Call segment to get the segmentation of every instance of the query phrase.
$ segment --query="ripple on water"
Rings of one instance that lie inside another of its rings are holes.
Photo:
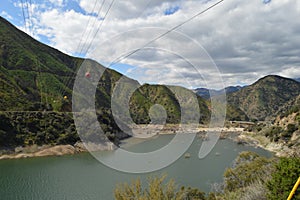
[[[187,152],[191,154],[190,158],[181,157],[173,164],[157,172],[139,175],[119,172],[108,168],[94,159],[91,155],[87,153],[57,157],[33,158],[14,160],[0,160],[0,189],[1,199],[10,200],[38,199],[39,200],[48,199],[52,200],[63,199],[81,200],[86,199],[96,200],[101,199],[113,199],[113,189],[117,183],[124,182],[129,182],[141,175],[141,179],[144,183],[148,176],[166,173],[169,178],[174,178],[176,182],[180,185],[190,186],[199,188],[205,191],[209,191],[212,183],[221,182],[223,173],[226,167],[229,167],[240,151],[253,151],[265,156],[269,157],[273,154],[262,149],[239,145],[230,140],[220,140],[209,155],[203,159],[199,160],[197,156],[202,141],[196,138],[194,142]],[[171,140],[173,136],[168,135],[164,135],[148,140],[133,140],[127,141],[125,148],[131,151],[139,152],[152,151],[163,146]]]

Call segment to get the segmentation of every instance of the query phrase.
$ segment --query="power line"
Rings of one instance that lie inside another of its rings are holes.
[[[81,37],[80,40],[80,41],[76,49],[76,51],[80,49],[83,49],[81,48],[80,48],[82,41],[83,38],[87,31],[90,24],[90,23],[92,16],[93,15],[90,15],[88,21],[88,23],[86,25],[84,32],[83,32]],[[95,0],[95,2],[91,13],[94,13],[96,7],[98,3],[98,0]],[[102,7],[105,1],[106,0],[103,0],[102,3],[102,4],[99,10],[98,11],[97,17],[100,12],[101,9],[102,11]],[[95,19],[92,27],[94,26],[96,19]],[[84,42],[83,45],[81,46],[84,46]]]
[[[94,35],[93,38],[85,52],[85,55],[89,50],[90,48],[92,43],[99,31],[102,26],[102,25],[108,14],[115,0],[113,0],[110,5],[103,19],[97,29],[97,30]],[[143,9],[140,13],[138,17],[140,17],[143,13],[150,5],[152,3],[151,0],[149,0],[145,7]],[[68,86],[70,84],[76,75],[76,73],[75,73],[68,79],[67,80],[67,84],[64,85]],[[82,47],[80,51],[80,54],[84,53],[83,52],[84,44],[87,40],[88,39],[91,32],[91,30],[90,30],[88,35],[85,40],[85,41],[82,45]],[[103,6],[106,0],[104,0],[101,5],[99,10],[98,11],[97,16],[99,16]],[[86,28],[83,35],[82,36],[80,40],[80,44],[87,29],[88,25],[90,22],[91,17],[90,17],[87,24]],[[63,88],[62,87],[59,93],[62,93],[64,97],[65,93],[64,91],[63,93]],[[96,6],[96,1],[93,7],[92,14]],[[94,21],[93,26],[95,25],[97,18]],[[70,74],[71,76],[71,71]],[[79,44],[78,46],[80,46]]]
[[[46,103],[47,106],[48,104],[48,97],[47,95],[48,91],[46,85],[46,78],[42,76],[41,66],[41,62],[39,61],[38,57],[36,57],[37,73],[37,79],[39,80],[40,92],[40,96],[41,106],[43,103],[43,95],[44,95]],[[32,21],[32,15],[33,17],[31,10],[32,5],[32,1],[30,0],[25,0],[25,5],[27,10],[28,22],[29,32],[32,37],[33,37],[33,31],[34,25]],[[43,89],[44,87],[44,91]]]
[[[94,27],[101,12],[105,2],[107,1],[105,0],[103,0],[101,5],[98,10],[97,15],[97,19],[96,17],[93,23],[92,27]],[[66,82],[64,82],[67,87],[68,87],[68,86],[72,81],[76,75],[76,73],[74,73],[73,76],[71,71],[68,75],[67,73],[67,77],[70,76],[72,77],[66,79]],[[84,45],[87,41],[88,37],[89,38],[92,31],[92,29],[88,32],[88,36],[87,34],[85,41],[82,44],[81,51],[80,49],[80,54],[82,54],[83,53]],[[65,94],[63,87],[59,92],[60,94],[61,92],[64,96]],[[96,6],[95,3],[94,6]],[[74,71],[76,72],[76,70]],[[86,28],[87,30],[87,27]]]
[[[30,35],[32,35],[33,32],[32,31],[31,13],[30,8],[29,10],[29,5],[31,8],[31,0],[29,4],[28,0],[20,0],[21,4],[22,14],[24,22],[25,32],[26,32]]]
[[[112,2],[110,4],[108,9],[103,18],[103,19],[98,27],[96,32],[95,33],[88,47],[85,52],[85,54],[87,54],[91,46],[91,45],[93,42],[98,33],[102,26],[104,21],[105,21],[106,18],[109,12],[112,7],[112,6],[115,1],[116,0],[112,0]]]
[[[33,34],[33,26],[32,19],[31,21],[32,15],[31,11],[32,1],[30,0],[21,0],[22,12],[24,20],[25,30],[27,31],[28,29],[28,33],[32,36]],[[47,90],[46,86],[43,92],[43,87],[47,85],[46,84],[46,79],[42,77],[41,66],[41,64],[38,58],[36,56],[37,73],[37,81],[39,85],[40,93],[40,101],[42,105],[43,103],[43,94],[44,94],[46,102],[47,105],[48,103]]]
[[[28,15],[29,17],[30,27],[32,35],[33,37],[34,33],[34,24],[32,18],[33,14],[32,13],[32,7],[33,9],[32,5],[32,1],[30,0],[29,0]],[[28,0],[27,1],[28,3]]]
[[[113,0],[109,6],[109,7],[105,15],[102,20],[100,25],[98,26],[97,30],[94,35],[93,38],[90,43],[88,47],[85,52],[85,55],[89,50],[90,48],[92,43],[99,31],[102,26],[102,25],[108,14],[115,0]],[[149,0],[145,7],[143,9],[140,13],[138,17],[140,17],[143,13],[150,5],[151,4],[151,0]],[[85,40],[85,41],[82,46],[80,53],[81,55],[83,52],[84,44],[87,40],[88,39],[91,32],[91,30],[88,35]],[[68,86],[71,82],[74,77],[75,77],[76,73],[74,73],[73,76],[68,79],[66,86]],[[87,29],[91,17],[90,17],[87,24],[86,28],[83,35],[82,36],[80,40],[80,44],[85,33]],[[97,14],[98,17],[100,13],[105,2],[105,0],[104,0]],[[96,6],[96,2],[95,2],[92,13],[93,12]],[[96,19],[94,20],[93,26],[95,25]],[[63,96],[65,93],[64,91]],[[62,88],[61,92],[63,90]]]
[[[21,0],[21,4],[22,12],[24,23],[25,30],[27,33],[27,26],[25,14],[23,0]]]
[[[97,29],[93,37],[92,36],[92,41],[91,39],[90,43],[85,51],[85,54],[89,51],[90,47],[99,31],[107,17],[110,10],[111,10],[112,6],[115,1],[116,0],[112,0],[108,8],[108,9],[105,14],[102,21],[101,22],[97,28]],[[76,73],[74,73],[72,77],[69,80],[67,85],[66,85],[67,87],[70,83],[70,80],[71,82],[73,78],[74,79],[76,75]],[[63,96],[65,94],[64,92]]]
[[[141,47],[131,52],[125,56],[123,57],[119,57],[112,62],[111,63],[108,67],[110,67],[134,54],[147,46],[157,40],[163,37],[173,31],[185,24],[191,21],[197,17],[203,14],[216,6],[224,1],[225,0],[220,0],[207,8],[199,12],[188,19],[170,29],[164,33],[155,38],[151,40]]]
[[[140,13],[139,17],[141,17],[144,12],[145,12],[152,2],[153,1],[149,0],[147,4],[143,9],[144,10]]]
[[[29,1],[25,0],[25,4],[27,13],[28,23],[29,34],[32,35],[31,24],[31,18],[29,9],[28,2]]]

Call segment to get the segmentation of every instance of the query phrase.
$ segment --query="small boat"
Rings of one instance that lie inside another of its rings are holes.
[[[220,156],[220,153],[218,152],[215,153],[216,156]]]
[[[183,156],[186,158],[190,158],[191,157],[190,153],[187,153]]]

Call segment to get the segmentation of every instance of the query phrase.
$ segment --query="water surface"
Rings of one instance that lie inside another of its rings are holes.
[[[67,200],[109,200],[113,199],[113,190],[116,184],[122,182],[128,182],[140,176],[143,182],[151,175],[156,175],[167,174],[169,178],[175,179],[176,183],[180,185],[196,187],[204,191],[209,191],[212,183],[221,182],[224,171],[227,167],[230,167],[233,161],[241,151],[253,151],[264,156],[270,157],[272,154],[262,149],[248,146],[239,145],[230,140],[219,140],[211,153],[205,158],[200,160],[197,156],[201,143],[201,139],[197,138],[187,152],[192,156],[188,159],[183,156],[171,165],[159,171],[145,174],[131,174],[119,172],[109,168],[100,163],[89,154],[87,153],[57,157],[31,158],[15,160],[4,160],[0,161],[0,199],[9,200],[58,200],[62,199]],[[173,136],[169,135],[163,135],[153,139],[129,145],[125,145],[125,148],[135,152],[145,152],[152,151],[163,146],[168,143]],[[112,152],[104,152],[109,156]]]

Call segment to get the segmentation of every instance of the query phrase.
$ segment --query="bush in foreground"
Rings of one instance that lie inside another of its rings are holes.
[[[194,188],[188,188],[182,187],[178,189],[173,179],[166,183],[165,181],[166,176],[160,177],[153,177],[148,179],[148,187],[144,188],[139,178],[130,184],[125,183],[117,185],[116,189],[114,191],[114,195],[116,200],[206,200],[205,193]]]
[[[281,158],[279,162],[275,165],[276,169],[272,176],[271,180],[268,182],[267,186],[269,190],[268,197],[271,200],[286,199],[291,191],[295,183],[300,175],[300,158]],[[294,195],[293,199],[300,199],[300,189],[299,187]]]

